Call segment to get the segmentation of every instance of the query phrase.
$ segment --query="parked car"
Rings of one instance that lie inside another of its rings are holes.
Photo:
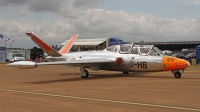
[[[173,56],[171,57],[175,57],[183,59],[185,58],[185,55],[181,53],[176,53],[171,55]]]
[[[185,58],[187,59],[196,58],[196,54],[194,53],[190,53],[186,55]]]
[[[196,54],[194,53],[188,53],[185,57],[185,59],[189,61],[191,63],[192,63],[192,59],[195,58],[196,58]]]

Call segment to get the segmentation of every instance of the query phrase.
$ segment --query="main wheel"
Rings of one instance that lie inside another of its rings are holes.
[[[129,74],[129,72],[123,72],[123,74]]]
[[[179,72],[175,72],[174,75],[175,78],[180,78],[181,77],[181,73]]]
[[[90,73],[86,70],[85,69],[86,75],[87,76],[83,76],[81,75],[82,78],[88,78],[89,74]]]

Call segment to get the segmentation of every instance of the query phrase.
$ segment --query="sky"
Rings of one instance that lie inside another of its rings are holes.
[[[15,42],[11,44],[11,47],[20,48],[32,48],[37,45],[24,33],[28,32],[32,32],[49,45],[54,45],[59,44],[71,38],[75,34],[79,33],[79,39],[102,38],[118,37],[125,41],[131,42],[148,41],[146,42],[153,41],[200,41],[200,0],[0,0],[0,33],[15,40]],[[0,46],[5,46],[5,41],[0,38]],[[6,43],[6,47],[10,47],[10,43]]]

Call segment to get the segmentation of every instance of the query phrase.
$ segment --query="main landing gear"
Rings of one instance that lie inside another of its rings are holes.
[[[171,71],[174,75],[175,78],[181,78],[182,72],[183,74],[184,70],[173,70],[175,71]]]
[[[85,76],[81,75],[82,78],[88,78],[89,74],[89,73],[86,69],[85,71],[86,75]]]
[[[80,74],[82,78],[88,78],[89,74],[89,72],[85,69],[83,65],[81,65],[80,68]]]

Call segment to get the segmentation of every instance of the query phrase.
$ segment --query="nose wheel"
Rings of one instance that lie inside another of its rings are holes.
[[[179,72],[175,72],[174,75],[175,78],[181,78],[181,73]]]

